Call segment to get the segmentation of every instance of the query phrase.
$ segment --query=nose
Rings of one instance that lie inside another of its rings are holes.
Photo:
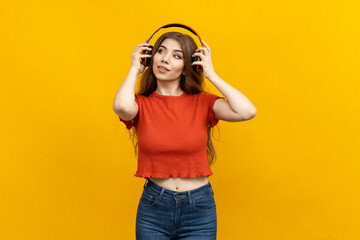
[[[162,62],[164,62],[168,63],[169,56],[166,54],[164,54],[162,58]]]

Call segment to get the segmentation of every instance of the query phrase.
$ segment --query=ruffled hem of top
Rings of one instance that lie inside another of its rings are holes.
[[[195,177],[208,176],[206,177],[213,175],[213,173],[197,173],[188,175],[176,174],[165,174],[167,175],[155,174],[139,173],[135,173],[134,176],[139,177],[148,178],[146,177],[157,178],[191,178]]]

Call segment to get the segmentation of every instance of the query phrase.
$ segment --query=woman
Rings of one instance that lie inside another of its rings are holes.
[[[256,114],[256,110],[252,103],[241,93],[223,80],[215,72],[212,65],[210,47],[203,41],[204,47],[197,48],[195,41],[188,35],[177,32],[168,32],[159,37],[152,50],[146,42],[138,45],[132,54],[132,60],[129,74],[119,88],[114,101],[114,110],[129,130],[133,128],[133,140],[137,134],[138,154],[138,169],[134,176],[146,178],[142,195],[139,202],[136,223],[136,239],[216,239],[217,225],[216,205],[212,188],[208,178],[212,173],[209,166],[213,163],[215,152],[211,141],[210,130],[221,120],[232,122],[244,121],[253,118]],[[226,98],[205,92],[203,76],[207,78]],[[140,83],[140,90],[134,95],[136,79],[139,73],[143,73]],[[151,65],[144,72],[145,66],[140,62],[140,58],[151,58]],[[192,66],[201,65],[201,70],[197,72]],[[151,55],[140,54],[146,50],[152,51]],[[200,61],[191,62],[195,56],[200,57]]]

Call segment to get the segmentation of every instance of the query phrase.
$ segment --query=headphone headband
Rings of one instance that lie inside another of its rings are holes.
[[[184,25],[185,24],[175,23],[170,23],[172,24],[167,24],[163,26],[156,30],[146,42],[147,43],[148,43],[155,33],[159,31],[162,28],[176,27],[180,27],[188,30],[194,34],[199,38],[201,45],[201,46],[205,47],[204,46],[199,35],[199,34],[196,33],[195,30],[194,30],[188,26]]]

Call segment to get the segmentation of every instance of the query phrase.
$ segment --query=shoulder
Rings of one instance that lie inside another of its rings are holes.
[[[207,92],[201,92],[202,98],[207,102],[211,104],[209,105],[213,105],[216,100],[220,98],[225,99],[225,98],[216,94],[211,93]]]
[[[220,97],[218,95],[208,92],[204,92],[206,91],[199,93],[201,94],[205,97],[211,98],[212,97]]]
[[[217,95],[207,92],[203,91],[205,92],[201,92],[197,94],[198,96],[204,99],[210,99],[216,97],[217,97]]]

